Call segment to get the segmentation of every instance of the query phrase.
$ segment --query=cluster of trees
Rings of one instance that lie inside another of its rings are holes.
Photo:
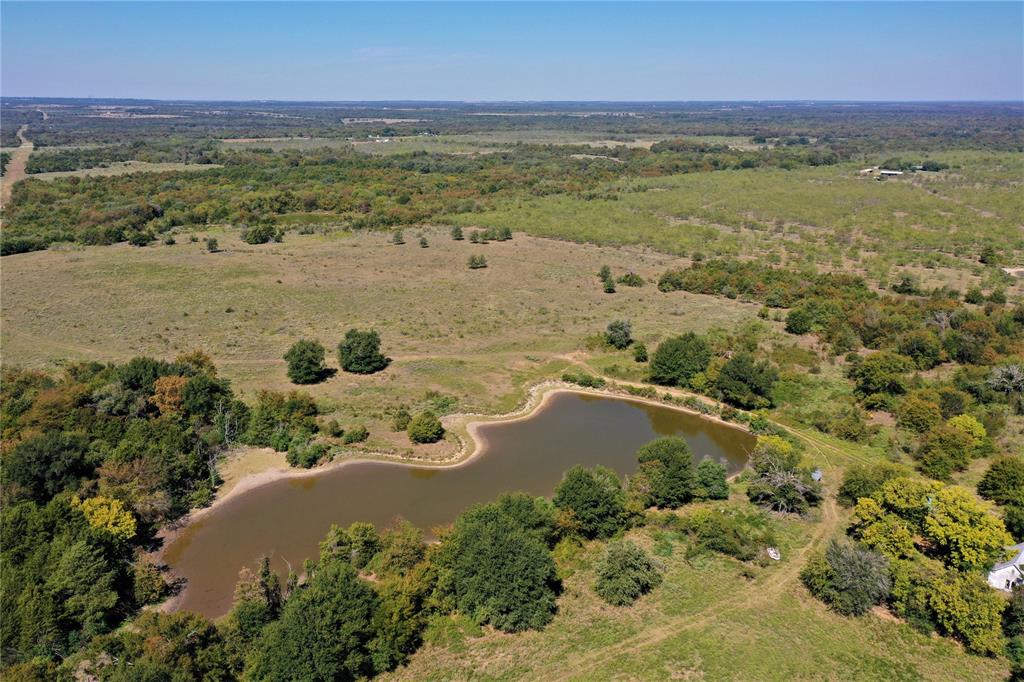
[[[1004,524],[1016,542],[1024,542],[1024,457],[1017,455],[1008,455],[993,460],[977,486],[977,491],[982,498],[989,500],[1002,507]]]
[[[733,352],[727,357],[713,357],[711,347],[706,339],[692,332],[688,332],[683,335],[667,339],[658,346],[650,357],[650,380],[658,384],[688,388],[704,393],[737,407],[748,409],[770,407],[775,403],[772,393],[778,374],[768,361],[759,361],[748,351]]]
[[[854,504],[852,520],[848,532],[852,542],[835,543],[810,561],[801,575],[810,591],[844,614],[860,614],[879,602],[888,605],[894,612],[922,631],[938,631],[961,640],[970,651],[983,654],[1002,654],[1005,644],[1001,620],[1006,603],[987,585],[982,572],[1003,557],[1011,539],[1000,520],[963,488],[907,477],[899,465],[884,463],[852,468],[843,479],[839,499],[843,504]]]
[[[337,349],[339,365],[344,371],[359,374],[370,374],[383,370],[391,361],[380,352],[380,336],[375,330],[367,330],[349,329]],[[288,365],[287,372],[289,379],[295,384],[313,384],[324,380],[334,370],[328,370],[325,365],[325,350],[322,344],[314,340],[303,339],[294,343],[283,357]]]
[[[805,513],[813,506],[818,506],[823,496],[823,491],[820,482],[814,479],[812,470],[801,466],[801,452],[790,440],[778,435],[759,435],[752,455],[752,473],[749,477],[747,495],[752,502],[780,512]]]
[[[769,307],[790,308],[785,318],[787,331],[796,334],[815,333],[837,354],[846,353],[846,374],[854,385],[857,404],[843,405],[837,411],[816,413],[811,421],[821,429],[850,440],[862,440],[872,434],[861,409],[890,411],[896,418],[906,450],[914,455],[922,472],[943,481],[966,467],[971,459],[995,453],[994,441],[1011,413],[1024,414],[1024,367],[1019,360],[1024,344],[1024,304],[1008,307],[1004,296],[978,306],[959,300],[958,292],[942,287],[925,295],[914,285],[901,296],[882,295],[870,289],[862,278],[852,275],[789,271],[751,262],[719,260],[694,263],[690,268],[667,271],[658,284],[662,291],[680,290],[753,299]],[[652,378],[661,383],[686,386],[700,390],[707,385],[708,348],[695,336],[666,341],[664,357],[651,356]],[[719,379],[712,384],[737,406],[756,406],[757,386],[772,377],[770,367],[754,373],[746,362],[740,373],[753,379],[750,391]],[[919,372],[950,362],[957,364],[956,371],[941,378],[923,379]],[[875,351],[864,355],[862,347]]]

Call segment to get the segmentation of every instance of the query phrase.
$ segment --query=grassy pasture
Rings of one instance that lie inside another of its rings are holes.
[[[459,410],[494,413],[509,411],[523,399],[525,385],[557,375],[586,336],[601,332],[612,318],[631,319],[637,336],[651,345],[670,333],[733,326],[757,313],[754,305],[685,294],[662,295],[652,284],[636,289],[622,286],[615,295],[604,294],[595,273],[606,262],[618,275],[630,269],[652,280],[677,259],[651,252],[618,250],[518,236],[512,241],[481,245],[452,241],[444,229],[426,229],[430,248],[420,248],[415,230],[406,230],[406,245],[393,246],[384,233],[337,236],[287,234],[285,243],[251,246],[240,241],[235,232],[215,232],[223,252],[213,254],[179,234],[176,246],[59,248],[4,258],[2,273],[3,311],[1,335],[4,364],[46,368],[59,359],[123,360],[142,354],[168,358],[191,348],[205,348],[236,388],[249,395],[261,388],[289,389],[283,354],[299,338],[318,338],[328,349],[328,365],[336,366],[334,347],[349,327],[376,328],[393,363],[387,371],[366,378],[342,373],[308,389],[346,424],[365,422],[372,432],[370,446],[408,448],[407,438],[389,433],[387,411],[402,404],[413,406],[431,389],[459,398]],[[489,267],[470,271],[465,264],[471,253],[485,254]],[[633,363],[624,352],[618,362]]]

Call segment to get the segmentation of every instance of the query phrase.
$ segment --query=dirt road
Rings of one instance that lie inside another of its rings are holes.
[[[21,126],[17,134],[20,145],[13,151],[4,175],[0,180],[0,207],[4,206],[9,202],[14,184],[25,177],[26,164],[29,157],[34,148],[33,144],[26,136],[28,125],[26,124]]]

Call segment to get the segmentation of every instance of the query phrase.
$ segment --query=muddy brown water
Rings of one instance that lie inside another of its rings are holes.
[[[494,499],[503,492],[519,491],[550,497],[565,471],[576,464],[608,466],[625,475],[636,470],[635,450],[647,441],[663,435],[680,435],[689,442],[696,459],[713,458],[724,463],[731,474],[743,468],[754,439],[748,433],[692,414],[631,400],[563,392],[552,395],[540,410],[521,420],[481,425],[478,431],[483,450],[475,457],[459,467],[429,468],[386,462],[355,462],[308,477],[277,480],[228,499],[179,533],[167,547],[163,558],[175,574],[188,580],[173,607],[198,612],[215,619],[230,610],[234,585],[241,567],[254,565],[260,556],[270,555],[275,569],[286,575],[289,564],[299,572],[305,558],[313,557],[332,523],[347,525],[355,521],[369,521],[383,528],[400,515],[426,531],[451,521],[469,505]]]

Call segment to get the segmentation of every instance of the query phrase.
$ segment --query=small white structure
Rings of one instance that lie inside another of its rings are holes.
[[[995,565],[988,574],[987,580],[991,587],[1009,593],[1015,585],[1024,583],[1024,542],[1008,548],[1013,551],[1013,556],[1007,561]]]
[[[878,171],[880,176],[888,177],[891,176],[899,176],[903,174],[903,171],[885,169],[881,169]]]

